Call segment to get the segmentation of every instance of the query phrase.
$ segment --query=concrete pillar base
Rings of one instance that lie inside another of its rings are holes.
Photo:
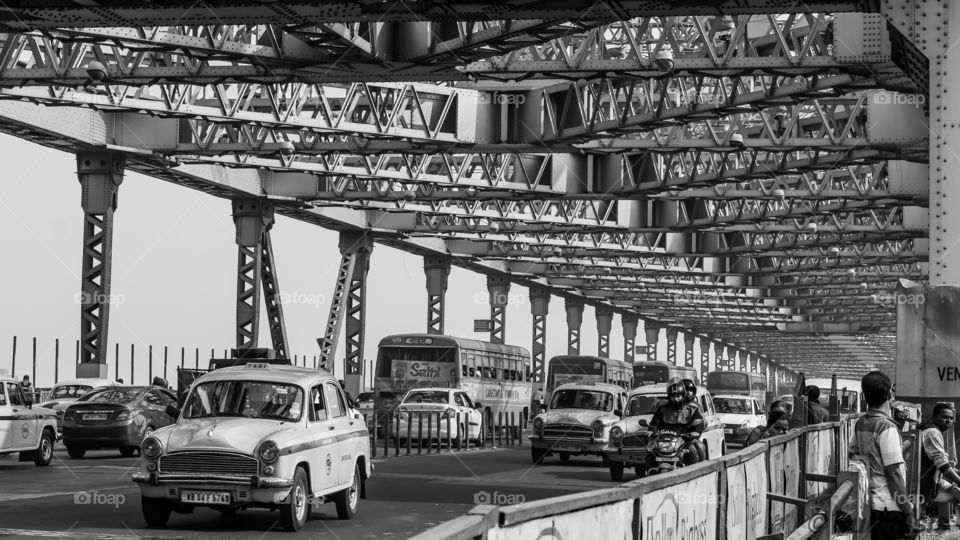
[[[108,379],[108,368],[107,364],[93,363],[88,363],[84,364],[77,365],[77,378]]]

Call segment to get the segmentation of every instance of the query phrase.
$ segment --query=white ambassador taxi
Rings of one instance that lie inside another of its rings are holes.
[[[605,465],[607,461],[603,451],[606,446],[610,426],[620,420],[627,395],[622,387],[612,384],[589,382],[562,384],[553,391],[546,411],[533,419],[533,434],[530,438],[532,463],[538,464],[548,455],[557,454],[562,462],[566,463],[572,455],[591,454],[601,456]]]
[[[18,452],[20,461],[34,461],[35,465],[44,466],[49,465],[52,459],[57,430],[56,414],[52,410],[33,405],[23,391],[19,381],[6,377],[0,377],[0,455]]]
[[[731,448],[738,449],[743,447],[751,432],[757,427],[766,425],[765,413],[761,404],[754,398],[746,395],[724,394],[713,396],[713,403],[720,419],[723,423],[726,442]]]
[[[365,483],[372,473],[369,434],[361,415],[349,411],[339,382],[325,371],[267,363],[252,363],[213,371],[195,380],[182,410],[167,409],[179,416],[176,423],[155,431],[142,442],[142,469],[132,476],[141,488],[143,517],[149,526],[163,527],[173,512],[189,513],[196,507],[210,507],[229,515],[240,509],[255,508],[279,509],[282,524],[287,531],[301,531],[315,503],[335,502],[340,519],[352,519],[365,492]]]
[[[612,481],[621,482],[625,468],[633,467],[638,477],[645,476],[644,463],[648,448],[649,429],[640,424],[641,419],[649,423],[652,419],[657,407],[667,399],[666,384],[657,384],[636,388],[629,393],[623,418],[610,428],[609,446],[604,450],[606,456]],[[716,413],[711,394],[702,387],[698,387],[696,399],[705,424],[700,440],[705,445],[709,459],[713,459],[727,453],[722,421]]]

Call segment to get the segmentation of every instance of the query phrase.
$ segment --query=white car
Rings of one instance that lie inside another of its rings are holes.
[[[53,456],[53,450],[57,435],[56,414],[51,410],[38,406],[34,407],[23,391],[19,381],[6,377],[0,377],[0,454],[8,454],[18,452],[20,461],[33,460],[36,465],[43,466],[49,465]]]
[[[620,420],[626,402],[627,392],[619,386],[605,383],[581,382],[560,385],[553,391],[546,411],[535,417],[533,423],[533,434],[530,438],[532,463],[537,464],[550,455],[557,454],[562,462],[566,463],[572,455],[599,455],[607,462],[604,450],[607,444],[610,427]]]
[[[398,421],[391,421],[391,433],[398,439],[426,440],[431,437],[446,441],[448,437],[456,444],[463,440],[476,442],[478,446],[483,445],[482,412],[463,389],[442,387],[440,388],[418,388],[408,391],[396,408],[399,415]]]
[[[133,475],[141,490],[143,516],[148,525],[162,527],[168,522],[171,511],[190,512],[195,507],[210,507],[229,515],[240,509],[259,508],[279,510],[281,524],[289,531],[301,531],[315,503],[335,502],[338,518],[351,519],[357,511],[360,498],[365,498],[365,483],[372,474],[369,434],[361,415],[350,413],[338,381],[324,371],[261,362],[214,370],[195,381],[181,411],[168,407],[169,412],[179,415],[176,423],[155,431],[142,442],[141,470]]]
[[[57,416],[57,424],[58,434],[62,429],[62,422],[65,409],[70,405],[76,402],[82,396],[94,388],[110,386],[114,386],[118,384],[114,381],[107,379],[94,379],[75,378],[73,379],[65,379],[57,382],[50,393],[45,402],[39,406],[53,410]]]
[[[641,425],[641,420],[649,424],[657,407],[667,399],[666,384],[657,384],[635,388],[629,393],[623,419],[610,428],[609,444],[604,450],[613,481],[622,481],[625,468],[634,467],[638,477],[644,477],[644,466],[649,440],[649,429]],[[722,423],[715,411],[710,393],[702,387],[698,387],[697,402],[704,421],[704,428],[700,439],[707,449],[708,458],[713,459],[726,453],[726,446]]]
[[[728,446],[735,449],[742,448],[753,429],[766,424],[765,413],[762,406],[756,399],[746,395],[726,394],[721,394],[713,397],[713,402],[718,415],[724,426],[724,433]]]

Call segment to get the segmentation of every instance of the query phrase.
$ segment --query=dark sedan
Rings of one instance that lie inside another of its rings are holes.
[[[166,406],[176,403],[176,398],[169,390],[155,386],[117,386],[97,389],[84,395],[75,403],[67,407],[63,419],[63,443],[71,458],[82,458],[88,449],[118,448],[123,456],[131,456],[137,452],[144,437],[152,431],[175,422],[166,412]]]

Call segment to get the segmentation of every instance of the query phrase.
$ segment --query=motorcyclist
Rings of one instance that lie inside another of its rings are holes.
[[[695,382],[690,379],[683,379],[682,382],[686,392],[684,404],[688,404],[701,410],[696,398],[697,394],[697,388]],[[698,453],[698,461],[704,461],[708,459],[707,449],[701,440],[699,438],[690,441],[690,449]]]
[[[667,400],[657,408],[649,424],[649,428],[652,434],[668,429],[678,432],[684,439],[686,448],[690,450],[690,441],[700,439],[704,423],[702,415],[698,407],[686,402],[686,389],[679,378],[671,378],[667,385]],[[687,451],[683,459],[686,466],[693,465],[699,461],[699,451]],[[648,452],[645,459],[647,471],[656,467],[656,459],[652,452]]]

